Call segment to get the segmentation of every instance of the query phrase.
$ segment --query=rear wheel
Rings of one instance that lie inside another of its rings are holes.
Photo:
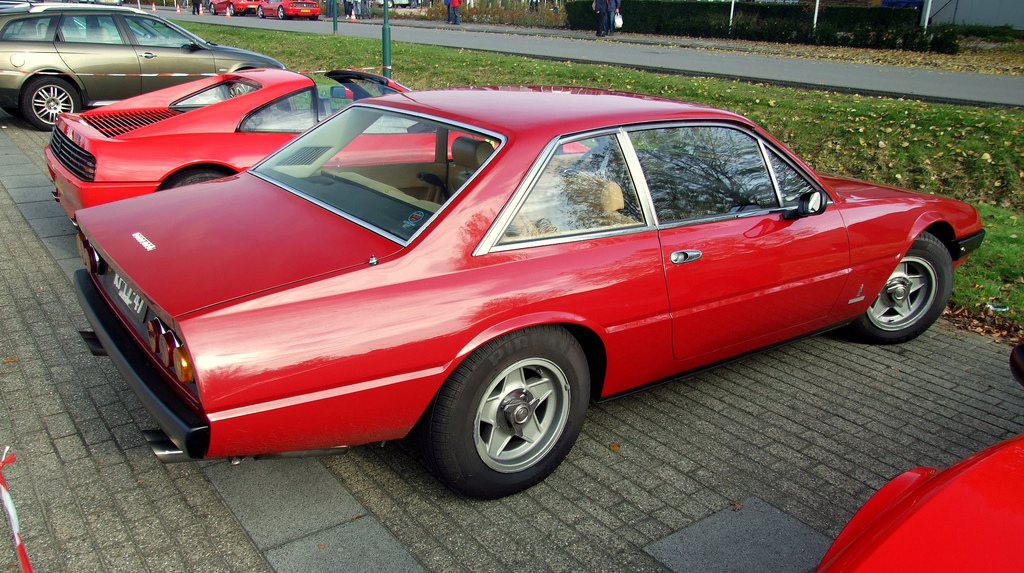
[[[283,20],[287,19],[287,17],[283,8],[284,7],[279,7],[277,12],[278,18],[279,20]]]
[[[184,170],[167,178],[161,185],[159,190],[164,190],[221,178],[226,177],[225,173],[216,170],[203,168]]]
[[[263,18],[265,18],[265,15],[263,11],[262,6],[259,6],[257,9],[257,16],[262,19]]]
[[[82,110],[81,99],[76,88],[68,81],[56,76],[39,76],[27,82],[22,91],[20,103],[20,109],[24,118],[37,128],[46,131],[52,129],[59,113],[73,113]]]
[[[559,326],[542,326],[507,334],[484,345],[472,354],[456,369],[438,392],[418,426],[418,435],[426,462],[440,479],[457,492],[476,498],[498,498],[521,491],[539,482],[556,469],[572,447],[582,427],[590,392],[590,376],[584,351],[569,332]]]
[[[217,14],[215,5],[211,2],[208,5],[208,13],[212,16],[216,16]]]
[[[868,311],[853,322],[848,328],[853,337],[866,342],[884,344],[899,343],[911,340],[927,330],[940,316],[948,303],[952,291],[954,270],[949,252],[937,238],[927,232],[918,237],[892,273]]]
[[[228,4],[226,11],[227,15],[232,17],[237,15],[237,13],[234,8],[233,4]]]

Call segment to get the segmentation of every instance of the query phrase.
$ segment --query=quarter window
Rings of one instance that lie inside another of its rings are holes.
[[[317,111],[316,106],[319,101],[314,88],[310,88],[299,91],[279,100],[255,112],[242,122],[239,131],[244,132],[279,132],[296,133],[304,131],[317,123]]]
[[[775,207],[779,205],[759,144],[753,137],[735,129],[724,127],[674,127],[630,132],[630,136],[646,179],[660,223],[664,223]]]
[[[54,23],[56,16],[45,16],[21,19],[12,22],[5,28],[0,36],[0,40],[11,41],[31,41],[52,42],[55,28]]]
[[[790,207],[798,205],[800,196],[815,189],[799,172],[787,163],[774,151],[769,151],[769,157],[782,197],[784,206]]]
[[[537,239],[548,238],[644,225],[644,218],[621,151],[614,135],[606,135],[560,145],[557,153],[553,155],[501,239],[499,244],[508,244]]]

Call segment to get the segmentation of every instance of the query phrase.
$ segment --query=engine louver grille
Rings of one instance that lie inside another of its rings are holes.
[[[60,131],[55,129],[51,133],[50,148],[60,163],[78,178],[84,181],[95,181],[96,159],[94,155],[74,144],[69,137]]]
[[[106,112],[102,110],[95,110],[84,115],[82,119],[108,137],[114,137],[157,122],[179,115],[181,112],[165,108],[144,110],[133,110],[129,112]]]
[[[314,146],[316,147],[303,147],[298,149],[279,163],[281,165],[309,165],[318,157],[331,149],[327,147]]]

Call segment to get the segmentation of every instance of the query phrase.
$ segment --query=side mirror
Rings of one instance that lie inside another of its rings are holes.
[[[355,99],[354,95],[350,89],[346,86],[342,85],[333,85],[330,89],[330,97],[336,99],[353,100]]]
[[[800,196],[797,205],[784,211],[784,219],[794,219],[817,215],[825,211],[826,205],[826,199],[824,193],[819,190],[815,190],[804,193]]]

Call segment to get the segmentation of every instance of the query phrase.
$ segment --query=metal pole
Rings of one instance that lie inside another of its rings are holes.
[[[925,0],[924,5],[922,10],[921,23],[924,32],[926,33],[930,17],[930,13],[932,2],[932,0]]]
[[[332,11],[332,16],[333,34],[337,36],[338,24],[338,18],[339,4],[338,0],[326,0],[329,2],[333,2]],[[340,6],[344,6],[343,1]]]
[[[818,19],[820,0],[815,0],[815,9],[812,27],[812,30],[816,30],[816,27]]]
[[[383,75],[388,78],[391,78],[391,31],[389,21],[389,0],[384,0],[384,18],[382,30],[382,57]]]
[[[729,27],[730,35],[732,30],[733,24],[733,20],[736,0],[732,0],[731,4],[730,13],[729,23]]]

